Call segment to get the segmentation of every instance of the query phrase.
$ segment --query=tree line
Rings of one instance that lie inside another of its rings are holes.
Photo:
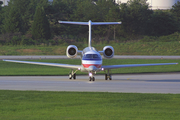
[[[107,22],[122,21],[122,25],[95,26],[92,27],[92,38],[95,42],[115,40],[132,40],[142,36],[163,36],[172,34],[180,31],[180,2],[178,2],[169,10],[151,10],[145,0],[131,0],[126,3],[115,3],[115,0],[53,0],[53,2],[48,2],[48,0],[10,0],[8,6],[2,7],[0,4],[0,44],[5,45],[35,45],[43,43],[55,45],[61,44],[64,42],[73,42],[75,41],[80,42],[87,41],[88,37],[88,26],[68,25],[59,24],[57,20],[74,21],[84,21],[86,22],[90,20],[94,22]]]

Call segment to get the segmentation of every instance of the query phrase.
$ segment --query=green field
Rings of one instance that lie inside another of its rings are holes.
[[[180,55],[180,43],[179,41],[175,42],[174,41],[170,42],[143,42],[135,41],[123,42],[119,41],[118,43],[115,41],[113,41],[109,43],[103,42],[105,43],[92,43],[93,48],[94,47],[98,50],[103,50],[103,47],[109,45],[113,46],[115,51],[115,55]],[[66,49],[68,45],[69,44],[61,44],[63,45],[55,46],[45,46],[41,45],[37,46],[0,46],[0,55],[65,55]],[[75,42],[74,45],[77,45],[78,49],[81,50],[82,50],[89,45],[86,42],[82,43]]]
[[[63,75],[68,75],[70,71],[70,69],[61,68],[57,67],[44,66],[27,64],[16,63],[12,63],[8,62],[0,61],[0,76],[9,76],[14,75],[12,76],[21,75]],[[165,72],[180,72],[180,64],[176,65],[157,66],[141,67],[129,68],[124,68],[116,69],[112,70],[112,73],[115,74],[137,73],[146,73]],[[180,60],[178,59],[171,60],[167,59],[104,59],[103,61],[103,65],[107,65],[126,64],[132,64],[159,63],[180,63]],[[32,61],[45,62],[57,63],[74,64],[81,64],[81,60],[79,59],[52,59],[50,60],[44,59],[42,60],[34,60]],[[85,73],[78,71],[77,74],[88,74],[86,73]],[[97,74],[104,74],[104,72],[101,72]]]
[[[66,119],[71,120],[77,120],[84,119],[91,120],[89,119],[98,120],[145,120],[143,119],[152,120],[178,120],[180,117],[180,94],[149,94],[127,93],[101,93],[79,92],[53,92],[31,91],[10,91],[0,90],[0,119],[3,120],[42,120],[40,119],[47,120],[62,120]]]

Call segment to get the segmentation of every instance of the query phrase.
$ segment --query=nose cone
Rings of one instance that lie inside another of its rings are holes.
[[[89,71],[97,71],[99,69],[95,66],[90,66],[86,69]]]

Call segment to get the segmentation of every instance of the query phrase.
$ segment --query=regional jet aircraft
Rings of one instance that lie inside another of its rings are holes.
[[[130,67],[150,66],[163,65],[170,65],[179,64],[177,63],[164,63],[146,64],[136,64],[118,65],[102,65],[102,56],[105,58],[112,58],[114,55],[114,50],[112,46],[105,46],[102,51],[98,51],[93,47],[91,45],[91,26],[94,25],[104,25],[117,24],[121,24],[121,22],[92,22],[90,19],[89,22],[79,22],[63,21],[59,21],[59,23],[64,24],[70,24],[85,25],[89,26],[89,45],[85,49],[81,51],[74,45],[69,45],[67,48],[66,53],[67,57],[72,58],[78,57],[76,56],[79,55],[81,56],[82,64],[80,65],[61,64],[57,63],[51,63],[37,62],[25,61],[9,60],[5,60],[3,61],[22,63],[32,64],[43,65],[60,67],[69,68],[72,70],[69,74],[69,79],[76,79],[76,72],[78,71],[87,72],[89,75],[89,81],[95,81],[95,77],[94,76],[97,72],[104,71],[105,71],[105,80],[112,80],[112,78],[110,72],[111,69],[123,68]]]

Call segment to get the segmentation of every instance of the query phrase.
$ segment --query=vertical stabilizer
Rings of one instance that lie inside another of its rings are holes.
[[[59,23],[64,24],[71,24],[84,25],[88,25],[89,27],[89,45],[87,46],[92,47],[91,44],[91,26],[94,25],[106,25],[117,24],[121,24],[121,22],[92,22],[90,19],[89,22],[80,22],[66,21],[58,21]]]
[[[89,42],[88,46],[91,47],[92,47],[91,44],[91,28],[92,22],[93,21],[89,20]]]

